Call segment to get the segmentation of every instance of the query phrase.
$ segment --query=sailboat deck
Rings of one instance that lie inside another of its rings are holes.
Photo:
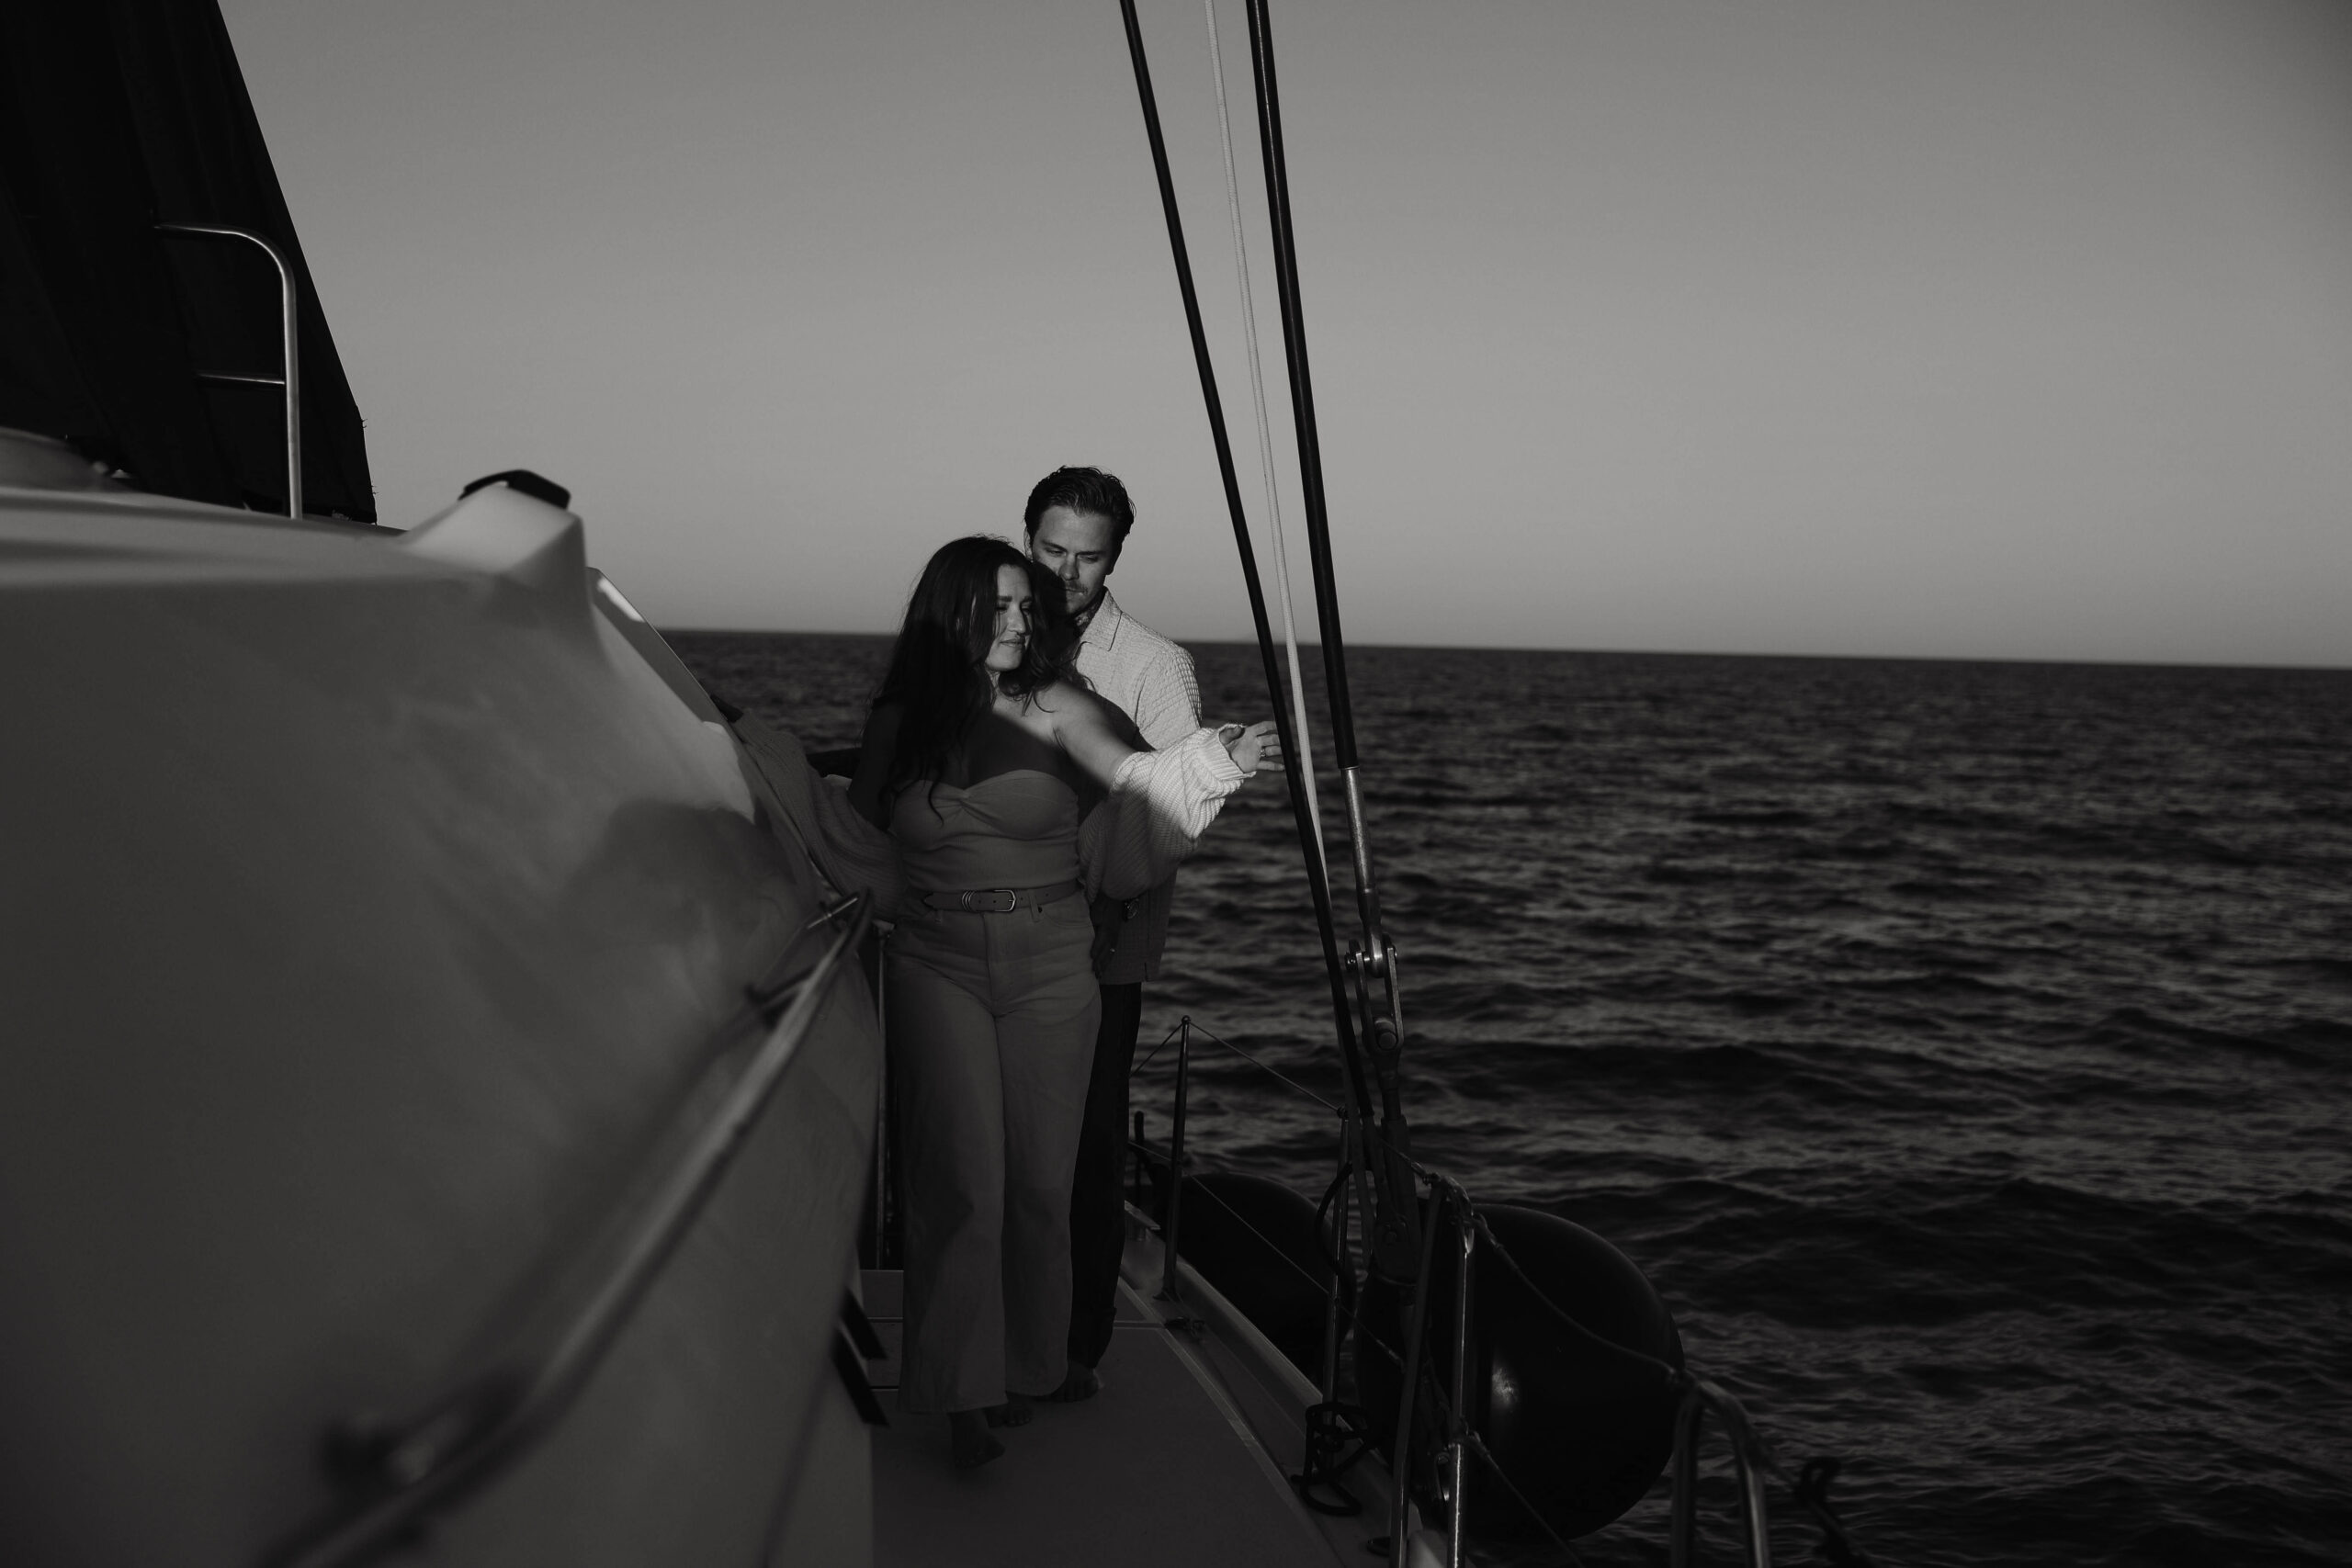
[[[1234,1568],[1340,1562],[1324,1531],[1296,1499],[1211,1359],[1123,1280],[1114,1343],[1103,1363],[1102,1393],[1077,1405],[1041,1404],[1032,1425],[1001,1434],[1009,1452],[977,1471],[958,1472],[949,1464],[944,1420],[896,1413],[900,1276],[893,1270],[865,1273],[864,1298],[892,1359],[872,1369],[893,1424],[872,1431],[876,1568],[1111,1562],[1139,1568],[1215,1562]]]

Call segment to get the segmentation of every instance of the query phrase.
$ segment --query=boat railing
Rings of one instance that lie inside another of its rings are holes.
[[[1768,1479],[1780,1479],[1821,1529],[1826,1560],[1841,1568],[1872,1568],[1826,1500],[1836,1461],[1811,1461],[1797,1479],[1786,1475],[1738,1399],[1720,1385],[1601,1336],[1550,1298],[1504,1246],[1465,1189],[1454,1179],[1411,1158],[1404,1161],[1428,1193],[1429,1222],[1423,1225],[1419,1281],[1437,1280],[1439,1237],[1448,1237],[1453,1298],[1444,1387],[1423,1393],[1422,1359],[1435,1291],[1416,1288],[1403,1347],[1390,1345],[1360,1313],[1363,1282],[1351,1262],[1350,1177],[1358,1167],[1357,1127],[1343,1108],[1185,1015],[1136,1067],[1140,1074],[1171,1043],[1176,1045],[1170,1141],[1164,1156],[1137,1134],[1130,1146],[1147,1159],[1166,1158],[1170,1177],[1160,1228],[1164,1258],[1160,1298],[1177,1302],[1192,1060],[1196,1039],[1224,1051],[1332,1113],[1340,1121],[1340,1168],[1316,1213],[1318,1239],[1332,1217],[1326,1277],[1318,1279],[1208,1186],[1194,1189],[1326,1297],[1319,1404],[1307,1412],[1307,1451],[1292,1483],[1306,1503],[1322,1513],[1355,1514],[1362,1506],[1338,1482],[1363,1448],[1340,1452],[1349,1443],[1370,1445],[1365,1416],[1338,1403],[1340,1344],[1351,1335],[1396,1363],[1401,1382],[1394,1435],[1389,1536],[1379,1546],[1395,1568],[1428,1562],[1431,1555],[1414,1547],[1409,1483],[1416,1419],[1425,1396],[1442,1438],[1438,1456],[1438,1497],[1444,1506],[1443,1561],[1448,1568],[1464,1568],[1474,1459],[1547,1535],[1566,1563],[1582,1559],[1512,1481],[1472,1422],[1473,1293],[1478,1253],[1482,1247],[1572,1335],[1615,1354],[1652,1365],[1678,1394],[1672,1458],[1669,1559],[1672,1568],[1693,1568],[1698,1546],[1699,1465],[1708,1416],[1722,1428],[1731,1451],[1748,1568],[1771,1568]],[[1330,1504],[1312,1495],[1317,1486],[1331,1490],[1343,1501]]]
[[[1770,1567],[1769,1509],[1764,1480],[1771,1459],[1737,1399],[1705,1379],[1688,1378],[1677,1416],[1673,1466],[1673,1507],[1669,1536],[1670,1568],[1689,1568],[1695,1562],[1697,1527],[1695,1502],[1698,1461],[1704,1418],[1712,1412],[1723,1427],[1730,1446],[1740,1491],[1747,1562],[1760,1568]]]
[[[298,334],[299,296],[295,272],[287,254],[265,235],[247,229],[221,225],[167,222],[155,224],[155,231],[170,237],[243,242],[258,247],[276,267],[279,282],[281,326],[281,375],[276,378],[238,373],[198,371],[198,381],[221,387],[277,389],[283,396],[288,516],[300,520],[303,515],[300,367]]]

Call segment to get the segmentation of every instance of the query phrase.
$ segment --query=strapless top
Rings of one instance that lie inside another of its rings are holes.
[[[1065,781],[1042,770],[1018,769],[990,776],[968,786],[911,783],[895,798],[889,829],[904,861],[910,888],[919,892],[1044,886],[1074,880],[1080,876],[1077,842],[1080,818],[1078,795]]]

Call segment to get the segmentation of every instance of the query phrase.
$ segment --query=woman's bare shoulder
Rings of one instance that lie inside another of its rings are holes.
[[[1058,678],[1035,690],[1032,700],[1042,709],[1058,713],[1069,711],[1096,711],[1112,706],[1080,680]]]
[[[1058,729],[1073,726],[1081,731],[1110,734],[1134,750],[1148,750],[1125,712],[1079,682],[1057,680],[1035,694],[1035,705],[1051,716]]]

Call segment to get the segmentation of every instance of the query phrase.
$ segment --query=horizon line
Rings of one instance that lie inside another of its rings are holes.
[[[2352,673],[2352,663],[2226,662],[2177,660],[2060,658],[2028,655],[1872,654],[1594,648],[1350,640],[1345,645],[1349,650],[1388,649],[1442,652],[1564,654],[1591,657],[1626,657],[1874,663],[1884,662],[2004,665],[2029,667],[2236,671],[2335,674]],[[746,627],[657,626],[662,636],[802,637],[855,637],[887,641],[897,636],[894,631],[792,630]],[[1182,646],[1257,648],[1254,638],[1206,637],[1171,637]],[[1321,649],[1320,641],[1301,638],[1299,649]]]

